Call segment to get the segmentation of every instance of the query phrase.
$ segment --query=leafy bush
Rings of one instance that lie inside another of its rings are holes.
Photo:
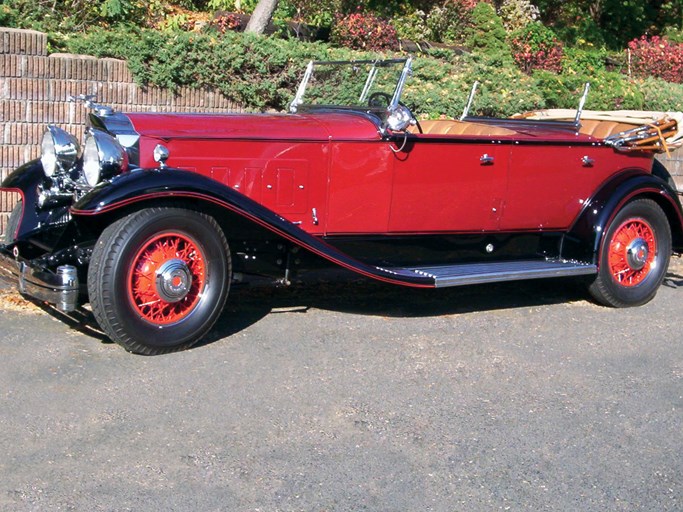
[[[528,0],[504,0],[499,10],[499,14],[503,21],[505,28],[508,32],[512,32],[523,29],[529,24],[540,19],[540,13],[538,8]]]
[[[432,40],[431,33],[427,24],[425,11],[417,10],[403,16],[397,17],[392,20],[392,23],[396,30],[399,38],[419,42],[419,41]]]
[[[462,43],[464,40],[464,33],[466,28],[470,26],[472,12],[477,4],[477,0],[448,0],[441,6],[435,6],[428,13],[426,21],[428,27],[431,34],[431,40],[438,42],[449,43]]]
[[[648,77],[641,82],[640,89],[644,97],[643,106],[643,110],[668,111],[683,111],[683,84],[671,83],[659,79]]]
[[[305,43],[228,31],[224,34],[167,33],[132,27],[122,27],[112,31],[95,29],[84,35],[72,35],[63,41],[64,49],[71,52],[126,59],[137,82],[143,85],[153,85],[175,89],[181,86],[215,89],[236,103],[250,110],[287,110],[308,60],[358,60],[391,56],[332,47],[319,43]],[[658,79],[630,80],[623,74],[605,71],[601,62],[602,49],[567,52],[565,73],[561,74],[537,69],[531,76],[522,73],[512,61],[492,66],[487,55],[456,56],[446,50],[433,50],[414,61],[414,75],[407,83],[404,99],[417,115],[424,117],[460,116],[473,81],[481,81],[472,112],[492,116],[504,116],[545,107],[576,108],[584,83],[589,80],[592,84],[586,108],[610,110],[621,108],[659,110],[683,110],[683,85],[666,83]]]
[[[596,49],[597,48],[584,49],[576,48],[565,48],[562,63],[562,68],[565,73],[570,74],[575,74],[585,76],[591,76],[595,74],[604,72],[606,68],[605,64],[609,54],[604,48]]]
[[[585,107],[594,110],[605,110],[626,109],[641,110],[644,105],[644,97],[639,84],[629,80],[620,73],[610,72],[599,73],[590,76],[571,74],[564,74],[560,75],[543,70],[534,72],[534,77],[537,81],[545,97],[547,108],[576,108],[586,82],[591,82],[591,87]]]
[[[467,47],[482,58],[491,66],[506,66],[512,63],[510,47],[506,40],[506,32],[504,28],[502,19],[497,15],[493,7],[489,3],[481,2],[472,10],[470,26],[465,29],[466,43]]]
[[[552,30],[540,23],[531,23],[526,27],[511,35],[511,45],[514,59],[522,70],[526,73],[531,73],[531,71],[536,69],[560,72],[562,68],[563,47]]]
[[[683,43],[672,44],[667,38],[661,38],[657,36],[650,38],[644,36],[639,39],[631,41],[628,46],[631,52],[631,68],[634,75],[642,77],[653,77],[676,83],[683,83]]]
[[[398,47],[398,39],[397,32],[388,21],[379,18],[371,13],[358,12],[345,16],[338,16],[332,28],[330,39],[333,44],[359,50],[375,50],[394,49]]]

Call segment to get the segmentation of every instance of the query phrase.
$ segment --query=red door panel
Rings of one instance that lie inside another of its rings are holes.
[[[453,136],[453,142],[429,142],[430,136],[426,135],[420,138],[408,152],[398,154],[394,159],[394,179],[392,200],[388,231],[397,233],[452,232],[477,232],[498,229],[501,209],[507,181],[509,146],[471,141],[464,142],[461,137]]]
[[[602,183],[622,168],[624,164],[623,155],[616,155],[612,148],[593,146],[556,146],[521,145],[513,147],[510,160],[510,176],[507,196],[501,223],[501,229],[506,230],[528,229],[533,230],[562,230],[568,228],[581,210],[585,201],[590,198]],[[633,155],[633,167],[647,167],[649,159]]]
[[[328,234],[373,233],[386,233],[391,199],[393,163],[393,155],[386,142],[345,142],[331,144],[328,215],[325,229]]]

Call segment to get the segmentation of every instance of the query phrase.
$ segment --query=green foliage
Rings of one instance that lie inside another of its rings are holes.
[[[504,65],[512,62],[510,47],[505,39],[507,35],[502,20],[496,13],[493,7],[489,4],[481,1],[473,10],[471,14],[471,24],[465,29],[466,44],[475,54],[486,56],[487,62],[491,65]]]
[[[515,61],[525,73],[529,73],[535,69],[541,69],[556,72],[560,72],[562,68],[563,47],[552,30],[541,23],[535,22],[514,33],[510,36],[513,55]]]
[[[597,73],[601,73],[605,71],[605,63],[609,53],[603,48],[584,49],[576,48],[565,48],[562,63],[562,68],[565,73],[586,76],[592,76]]]
[[[466,29],[471,23],[471,15],[476,3],[474,0],[451,0],[443,3],[441,6],[434,6],[429,12],[426,19],[426,23],[431,35],[430,40],[438,42],[449,43],[462,43],[465,37],[464,34]]]
[[[536,0],[543,21],[552,26],[565,42],[571,44],[581,39],[616,50],[624,47],[627,42],[644,34],[655,35],[661,34],[668,27],[683,29],[683,2],[679,0],[548,0]]]
[[[503,21],[505,28],[508,32],[513,32],[524,28],[530,23],[538,20],[540,16],[538,8],[528,0],[504,0],[499,10],[499,14]]]
[[[417,10],[403,16],[397,17],[392,19],[392,23],[396,30],[399,38],[417,42],[429,40],[431,39],[431,32],[427,24],[425,11]]]
[[[591,82],[591,87],[585,107],[592,110],[603,110],[626,109],[638,110],[643,109],[645,103],[643,93],[639,84],[630,80],[620,73],[606,72],[589,76],[573,74],[565,74],[559,75],[543,70],[534,72],[534,77],[543,91],[548,108],[576,108],[586,82]]]
[[[666,82],[662,80],[654,78],[647,78],[643,80],[635,83],[641,83],[640,88],[644,97],[642,109],[647,110],[678,112],[683,111],[683,84],[677,84]]]

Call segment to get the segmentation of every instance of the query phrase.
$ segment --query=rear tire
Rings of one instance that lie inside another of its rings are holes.
[[[629,203],[620,210],[610,224],[603,240],[600,252],[598,274],[595,280],[589,287],[590,294],[601,304],[616,307],[626,307],[637,306],[647,303],[654,297],[666,274],[670,259],[672,248],[671,230],[667,217],[657,203],[648,199],[640,199]]]
[[[223,232],[212,217],[190,210],[178,208],[149,208],[129,215],[113,223],[104,230],[94,248],[88,272],[88,290],[93,313],[100,326],[109,337],[130,352],[148,355],[155,355],[186,349],[197,343],[211,328],[222,311],[228,294],[231,277],[231,264],[229,248]]]

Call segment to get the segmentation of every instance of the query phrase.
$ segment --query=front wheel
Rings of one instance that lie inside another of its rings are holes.
[[[598,302],[615,307],[626,307],[642,305],[654,297],[665,276],[669,264],[672,248],[671,231],[667,217],[657,203],[648,199],[641,199],[629,203],[620,210],[611,223],[606,233],[601,247],[598,274],[595,280],[589,287],[589,291]]]
[[[100,326],[109,337],[129,351],[149,355],[165,353],[184,349],[193,345],[206,334],[221,313],[227,297],[231,278],[231,264],[229,248],[223,232],[212,217],[190,210],[175,208],[149,208],[129,215],[108,226],[102,233],[93,250],[88,273],[88,292],[93,313]]]

